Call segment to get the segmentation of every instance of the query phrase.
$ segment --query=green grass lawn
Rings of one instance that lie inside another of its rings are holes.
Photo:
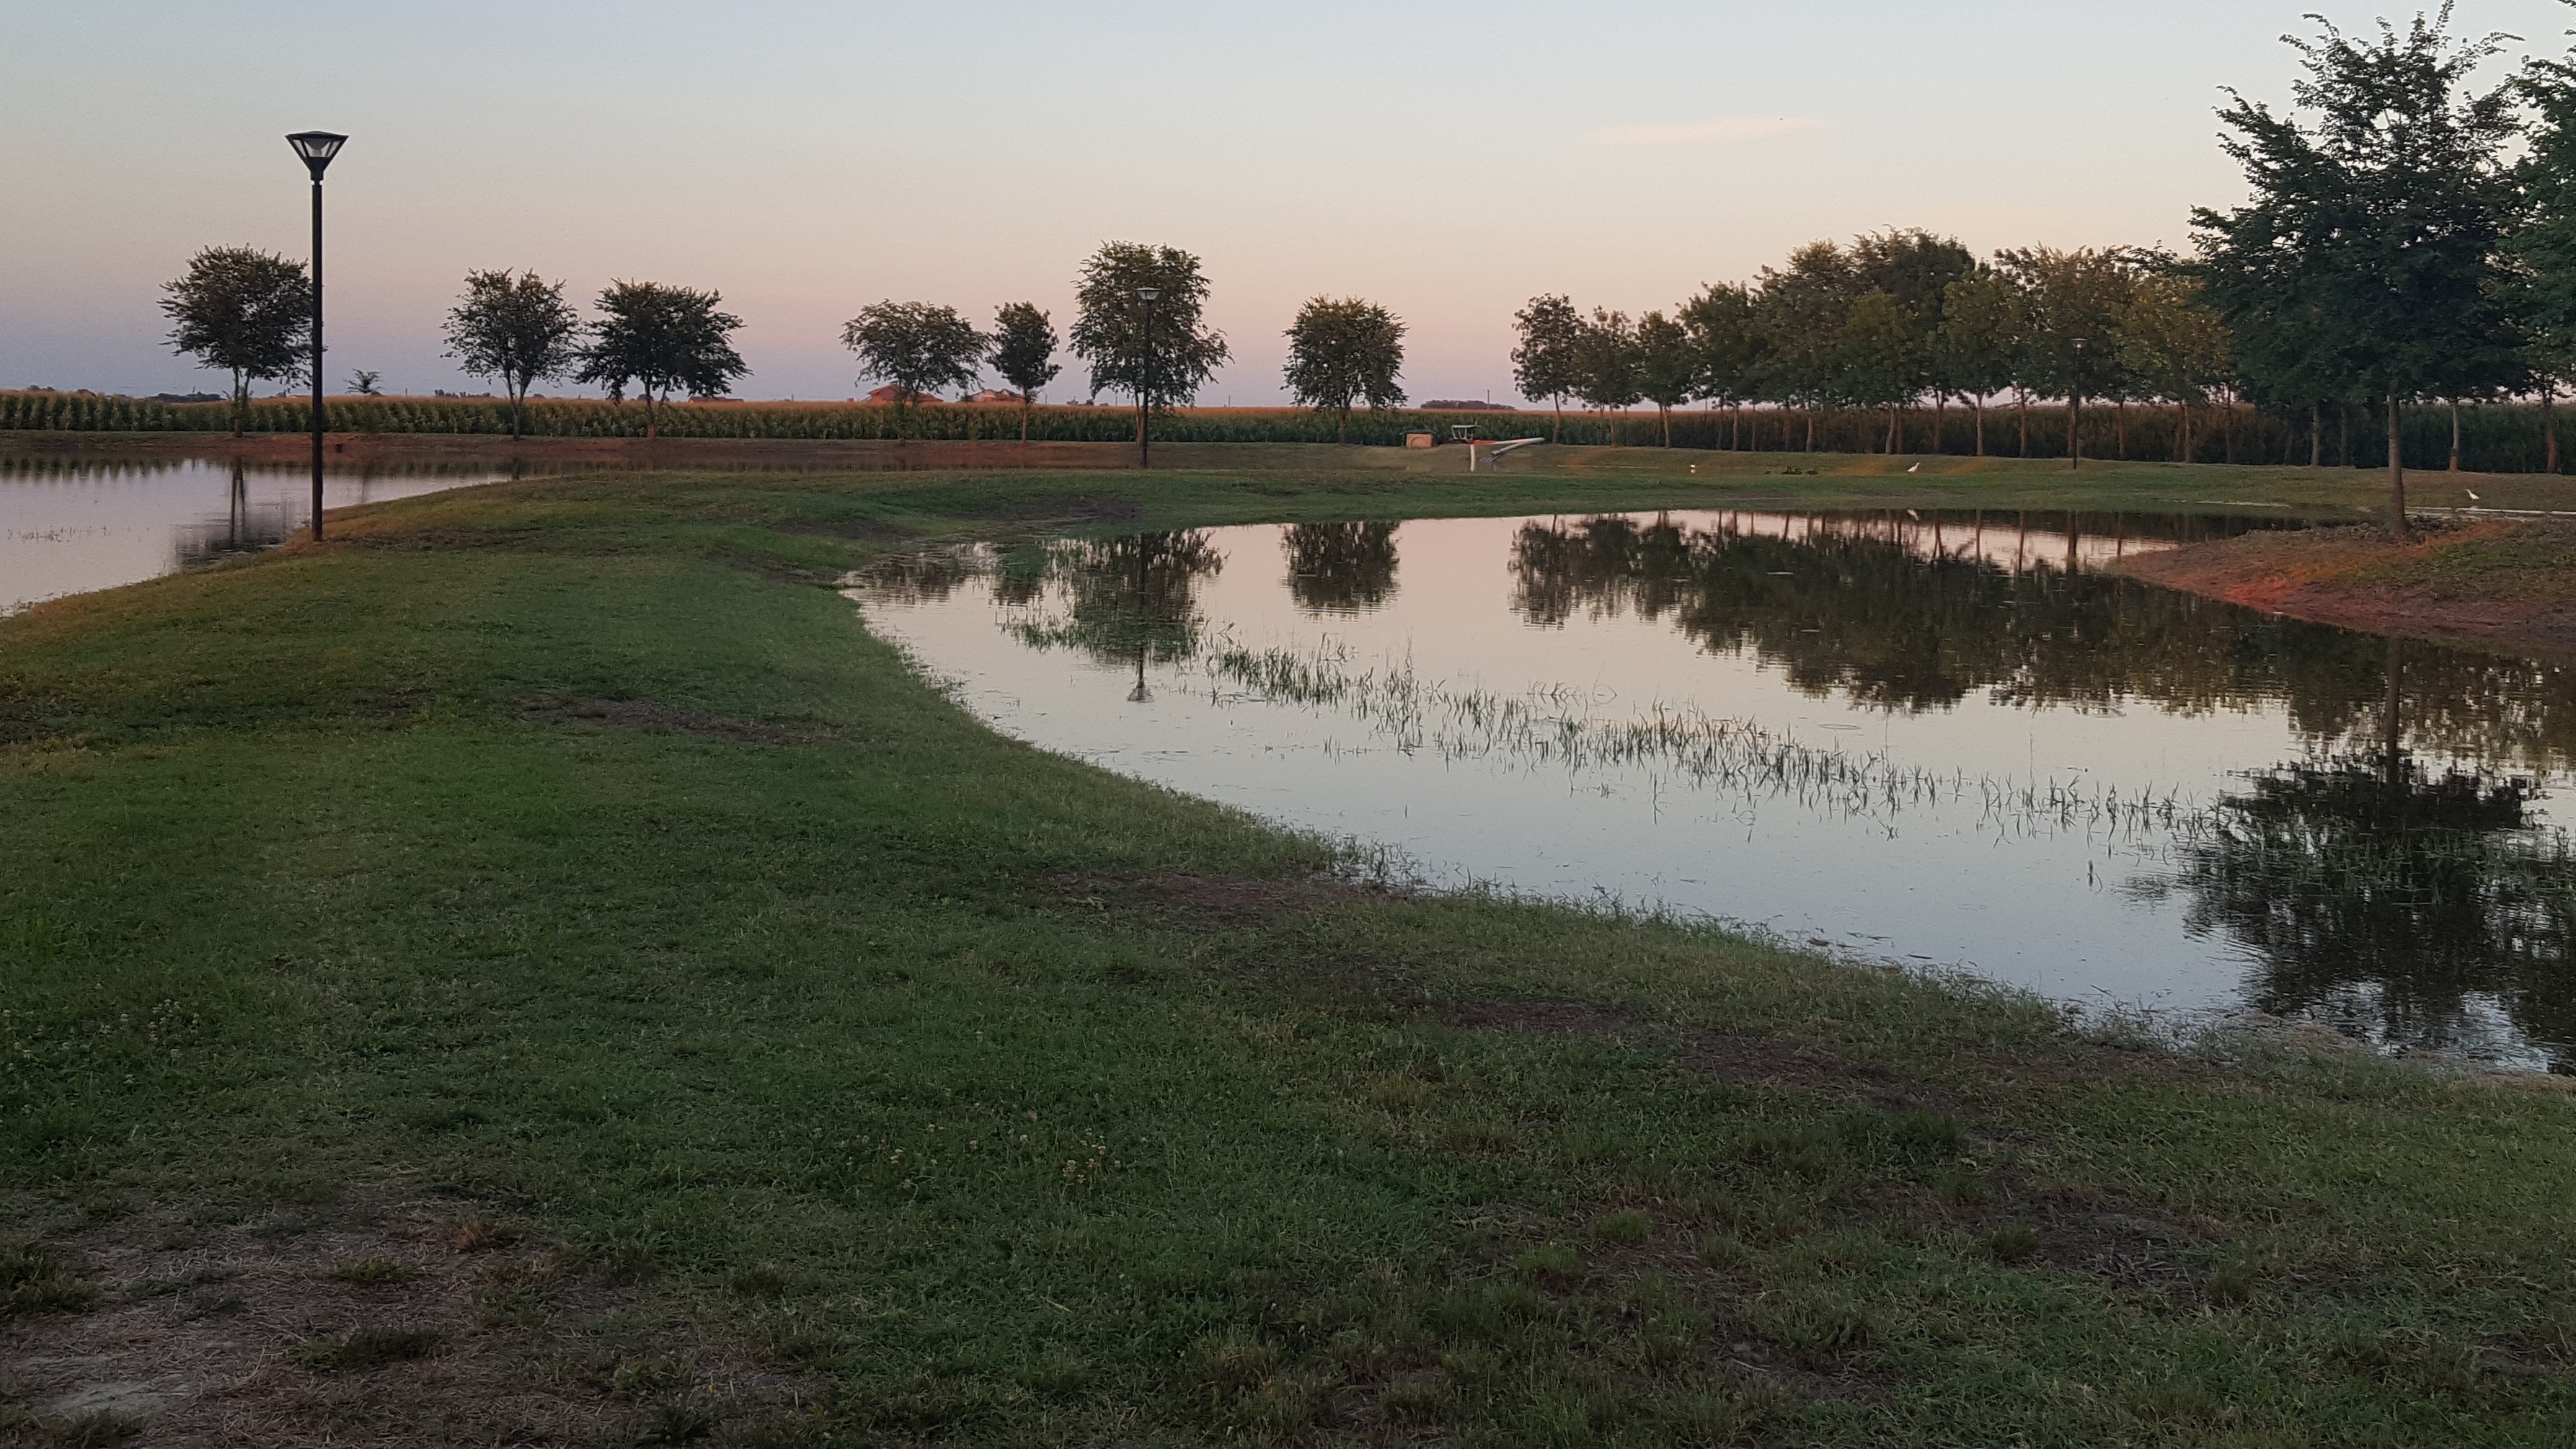
[[[2334,507],[2373,499],[2372,482],[2258,470],[1973,470],[1691,479],[1656,449],[1523,475],[644,475],[516,484],[354,513],[333,541],[0,619],[0,1170],[22,1263],[70,1263],[97,1314],[122,1290],[83,1255],[171,1203],[232,1222],[414,1184],[566,1248],[577,1272],[639,1285],[632,1309],[800,1383],[801,1410],[618,1433],[748,1442],[1021,1445],[1447,1441],[1498,1445],[2559,1445],[2576,1438],[2576,1102],[2322,1051],[2221,1066],[2072,1037],[2044,1007],[1830,963],[1715,932],[1481,899],[1400,897],[1323,881],[1324,845],[996,737],[916,678],[825,583],[902,539],[1088,518],[1175,523],[1787,501],[2086,507],[2210,497]],[[16,1344],[78,1323],[82,1292],[12,1296]],[[690,1387],[600,1367],[604,1394],[643,1403]],[[278,1346],[281,1375],[343,1360]],[[619,1332],[565,1310],[564,1342]]]

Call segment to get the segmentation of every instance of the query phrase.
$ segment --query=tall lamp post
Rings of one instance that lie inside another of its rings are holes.
[[[323,327],[323,175],[347,136],[317,130],[290,134],[286,139],[308,168],[312,184],[312,281],[311,306],[312,408],[312,533],[317,542],[323,538],[324,489],[323,484],[325,415]]]
[[[2084,374],[2083,367],[2088,339],[2079,337],[2072,339],[2074,362],[2069,414],[2069,447],[2070,469],[2080,469],[2081,455],[2080,423],[2084,388]]]
[[[1150,400],[1154,375],[1153,331],[1153,303],[1160,297],[1160,287],[1148,285],[1138,288],[1137,294],[1144,304],[1143,325],[1143,374],[1138,387],[1140,468],[1150,468]]]

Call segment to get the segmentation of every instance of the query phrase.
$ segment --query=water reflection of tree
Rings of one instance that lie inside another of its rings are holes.
[[[2576,1043],[2576,978],[2571,978],[2571,939],[2576,937],[2576,878],[2563,836],[2533,828],[2529,782],[2461,771],[2432,774],[2412,760],[2375,755],[2282,766],[2251,777],[2251,789],[2228,797],[2180,843],[2178,870],[2159,888],[2189,893],[2189,927],[2197,934],[2221,931],[2255,952],[2259,962],[2249,1004],[2273,1014],[2315,1017],[2391,1041],[2430,1046],[2458,1045],[2485,1036],[2472,1014],[2472,999],[2491,999],[2525,1035],[2547,1042]]]
[[[1040,647],[1074,646],[1105,664],[1134,664],[1138,673],[1137,697],[1142,697],[1145,665],[1185,658],[1195,653],[1203,618],[1196,601],[1199,584],[1221,572],[1225,558],[1204,530],[1131,535],[1112,539],[1060,541],[1046,546],[1033,583],[1025,573],[1021,586],[1033,601],[1051,591],[1059,605],[1046,617],[1014,626],[1025,641]]]
[[[1283,531],[1282,541],[1288,564],[1288,587],[1295,602],[1310,613],[1356,613],[1381,607],[1394,593],[1398,559],[1394,539],[1398,524],[1391,522],[1293,524]]]
[[[968,581],[996,573],[992,558],[974,548],[932,550],[888,556],[869,565],[860,575],[870,595],[893,603],[916,604],[943,601]]]
[[[2182,714],[2253,708],[2280,699],[2297,729],[2324,742],[2377,741],[2381,733],[2384,651],[2375,637],[2276,617],[2049,561],[2011,571],[1968,557],[1921,558],[1893,540],[1806,519],[1791,537],[1607,517],[1523,527],[1511,555],[1515,608],[1531,623],[1554,627],[1581,613],[1664,619],[1714,652],[1752,654],[1806,692],[1904,712],[1944,709],[1980,690],[1996,701],[2107,709],[2141,698]],[[2448,649],[2423,651],[2410,665],[2409,736],[2415,743],[2490,760],[2560,761],[2576,750],[2576,670]]]

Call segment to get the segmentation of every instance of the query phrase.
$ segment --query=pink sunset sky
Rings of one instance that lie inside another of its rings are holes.
[[[2225,85],[2285,100],[2304,9],[2364,28],[2381,11],[2313,0],[1999,0],[1621,4],[1176,4],[460,3],[421,7],[107,2],[19,13],[1,50],[0,383],[146,393],[214,384],[164,345],[157,288],[208,243],[306,252],[305,181],[281,134],[317,127],[353,136],[330,175],[332,382],[369,367],[389,390],[481,389],[439,355],[438,322],[470,267],[534,268],[586,299],[613,277],[716,287],[745,319],[746,397],[842,397],[858,391],[838,330],[856,308],[884,298],[949,302],[983,323],[999,303],[1032,299],[1069,325],[1075,268],[1105,238],[1178,245],[1202,256],[1236,358],[1200,402],[1278,403],[1281,328],[1306,296],[1358,294],[1386,303],[1411,326],[1406,383],[1413,397],[1510,397],[1510,313],[1542,290],[1634,313],[1752,273],[1803,240],[1923,225],[1986,248],[2187,241],[2187,209],[2240,195],[2212,115]],[[2563,53],[2569,10],[2551,0],[2465,0],[2458,30],[2518,32],[2506,55]],[[1083,392],[1076,364],[1055,395]]]

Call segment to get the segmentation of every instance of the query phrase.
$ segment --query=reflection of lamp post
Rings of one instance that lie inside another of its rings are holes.
[[[1132,703],[1149,702],[1151,697],[1145,678],[1146,657],[1148,652],[1146,629],[1148,620],[1147,599],[1150,535],[1139,535],[1137,541],[1137,557],[1134,586],[1135,626],[1137,630],[1136,661],[1136,684],[1126,698]],[[1148,288],[1143,290],[1150,302],[1154,289]]]
[[[2069,452],[2071,469],[2080,468],[2081,454],[2080,421],[2084,388],[2083,365],[2087,342],[2086,338],[2079,337],[2072,339],[2074,359],[2069,415]]]
[[[1144,304],[1142,343],[1143,358],[1142,375],[1138,387],[1140,467],[1150,468],[1150,401],[1154,372],[1153,335],[1152,330],[1153,304],[1160,296],[1159,286],[1147,285],[1138,288],[1137,294]]]
[[[317,130],[288,135],[289,144],[306,163],[312,182],[312,280],[311,299],[312,423],[312,535],[317,542],[323,537],[323,473],[325,414],[323,368],[323,174],[347,137]]]

